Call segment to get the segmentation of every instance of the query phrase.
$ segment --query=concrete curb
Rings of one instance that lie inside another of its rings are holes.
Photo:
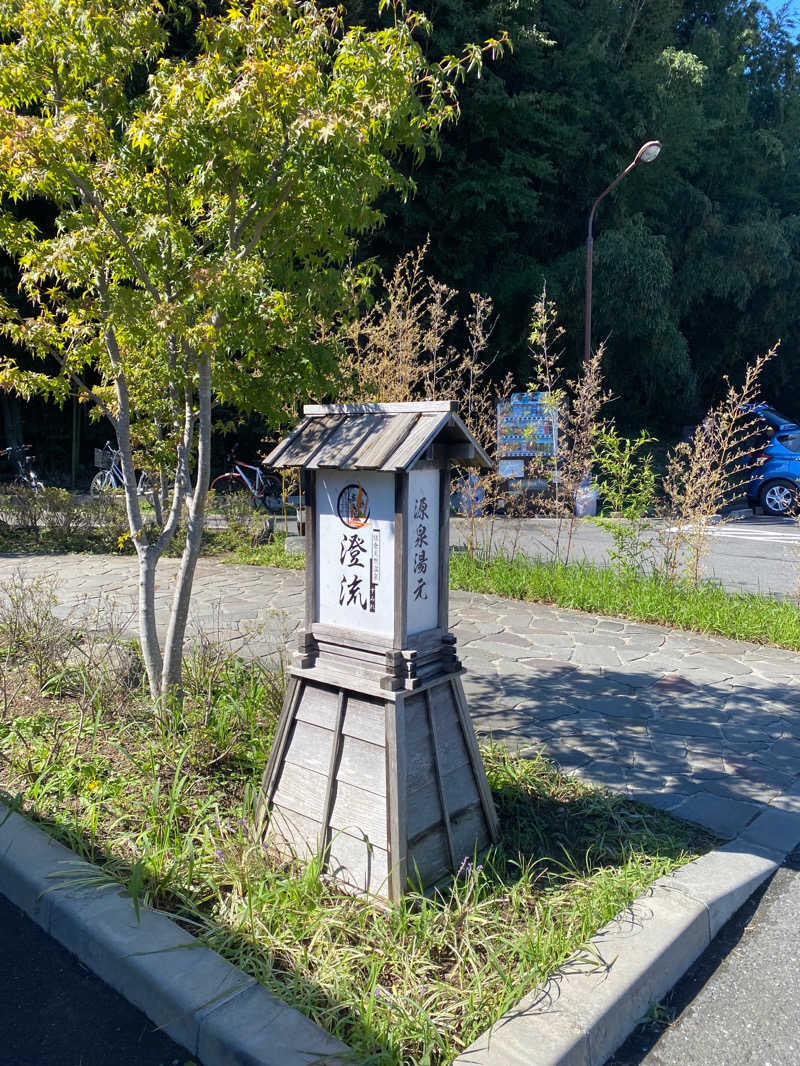
[[[352,1061],[352,1051],[160,913],[142,907],[138,919],[130,898],[98,870],[0,802],[0,892],[207,1066],[331,1066]],[[715,937],[724,924],[800,842],[800,796],[791,793],[782,809],[764,811],[734,840],[662,878],[607,925],[542,988],[532,991],[454,1061],[453,1066],[602,1066],[654,1003],[662,999]],[[778,848],[764,846],[765,837]]]
[[[351,1061],[352,1052],[300,1013],[284,1004],[250,977],[205,946],[163,914],[141,907],[138,919],[130,898],[95,866],[83,860],[0,802],[0,892],[174,1039],[206,1066],[329,1066]]]
[[[746,829],[741,836],[654,883],[649,890],[593,937],[588,947],[567,962],[545,988],[528,994],[454,1061],[453,1066],[602,1066],[632,1031],[650,1007],[661,1000],[712,941],[720,929],[759,886],[778,869],[786,855],[800,840],[800,816],[794,815],[792,830],[783,833],[777,851],[749,838]]]

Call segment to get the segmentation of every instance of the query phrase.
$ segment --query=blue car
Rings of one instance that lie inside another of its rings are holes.
[[[753,507],[760,505],[766,514],[777,516],[796,515],[800,509],[800,425],[782,415],[767,403],[747,405],[747,410],[758,418],[759,428],[763,428],[762,438],[750,456],[752,476],[747,489],[748,503]]]

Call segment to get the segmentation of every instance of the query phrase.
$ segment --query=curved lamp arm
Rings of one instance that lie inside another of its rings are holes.
[[[652,162],[658,155],[661,149],[661,143],[656,140],[651,140],[642,145],[631,162],[608,186],[596,199],[593,204],[589,215],[587,231],[586,273],[585,304],[585,330],[584,359],[588,360],[591,348],[591,307],[592,285],[593,233],[593,224],[596,211],[599,204],[623,179],[642,162],[647,163]]]

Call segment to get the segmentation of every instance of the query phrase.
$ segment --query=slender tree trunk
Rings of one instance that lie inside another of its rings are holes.
[[[151,695],[154,701],[158,701],[161,691],[161,675],[163,665],[156,624],[154,599],[156,568],[159,556],[156,550],[151,546],[146,546],[138,551],[139,569],[138,596],[138,618],[141,647]]]
[[[210,473],[211,417],[211,391],[210,356],[206,354],[200,361],[198,389],[199,422],[198,427],[198,461],[194,492],[189,504],[186,543],[177,577],[169,626],[165,642],[161,684],[162,696],[180,697],[182,656],[194,575],[201,548]]]

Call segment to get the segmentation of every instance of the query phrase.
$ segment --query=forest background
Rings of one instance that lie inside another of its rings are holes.
[[[380,205],[386,223],[360,242],[359,254],[389,269],[404,253],[431,238],[425,264],[431,275],[458,290],[465,303],[473,291],[491,296],[497,317],[489,354],[497,380],[510,370],[524,386],[530,311],[544,283],[559,309],[569,370],[582,355],[585,236],[590,205],[648,139],[660,139],[664,150],[653,165],[640,168],[602,203],[595,224],[593,338],[605,342],[606,385],[619,397],[613,413],[622,428],[672,440],[720,396],[722,375],[738,378],[754,356],[781,340],[780,352],[765,374],[763,396],[793,418],[800,418],[800,338],[797,327],[800,302],[800,46],[791,10],[732,0],[422,0],[435,29],[426,46],[431,58],[460,50],[464,42],[509,33],[515,49],[460,86],[461,120],[441,134],[441,152],[418,165],[410,158],[400,164],[417,186],[413,197],[386,196]],[[72,440],[80,432],[80,463],[89,474],[91,447],[109,435],[105,427],[88,427],[83,409],[41,410],[40,400],[20,405],[2,395],[3,435],[33,443],[50,478],[69,476]],[[379,17],[372,0],[351,0],[346,17],[353,23],[375,25]],[[266,428],[255,419],[240,429],[244,451],[257,449]],[[0,263],[0,290],[12,301],[17,293],[13,265]]]

